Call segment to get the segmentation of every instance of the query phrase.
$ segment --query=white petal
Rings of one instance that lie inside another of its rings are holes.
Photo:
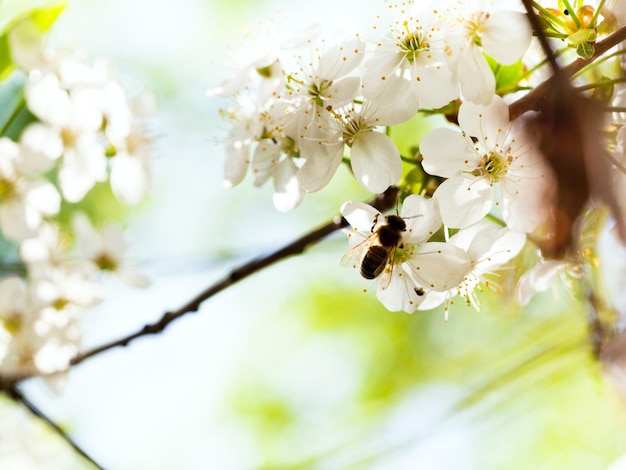
[[[365,70],[362,77],[363,87],[363,94],[368,99],[384,103],[397,102],[396,98],[406,93],[410,88],[410,81],[399,75],[396,71],[403,59],[402,54],[394,53],[387,54],[386,53],[372,55],[364,64]]]
[[[430,132],[423,137],[420,143],[420,151],[423,157],[422,165],[425,171],[432,175],[442,176],[448,178],[457,175],[465,170],[471,171],[478,166],[479,160],[474,149],[462,134],[451,129],[445,128],[438,128]]]
[[[360,64],[363,59],[365,50],[365,42],[359,38],[355,38],[331,47],[325,51],[320,61],[318,69],[318,75],[324,79],[328,79],[332,80],[344,76],[352,71]]]
[[[399,180],[402,172],[402,164],[399,152],[393,141],[387,136],[381,133],[372,131],[359,135],[351,147],[351,166],[358,181],[368,190],[375,193],[380,193]]]
[[[519,281],[516,292],[516,299],[520,305],[527,305],[536,293],[546,291],[552,286],[556,284],[567,266],[564,262],[556,260],[548,260],[537,264],[531,269],[522,275]]]
[[[206,95],[211,98],[226,98],[234,95],[246,85],[250,78],[251,70],[250,66],[237,71],[233,75],[226,79],[218,85],[206,91]]]
[[[89,190],[94,186],[96,181],[90,169],[90,162],[85,158],[73,151],[65,153],[63,163],[59,172],[59,183],[64,197],[70,202],[77,202],[83,199]]]
[[[343,204],[340,211],[344,218],[349,222],[355,232],[356,231],[366,233],[371,233],[375,219],[381,215],[379,211],[370,205],[357,201],[350,201]]]
[[[466,175],[459,175],[443,182],[436,190],[433,197],[438,198],[442,218],[445,225],[452,228],[463,228],[477,222],[489,212],[493,204],[494,190],[487,181]]]
[[[291,159],[286,159],[277,165],[274,175],[274,185],[275,191],[273,197],[274,207],[281,212],[287,212],[292,210],[299,205],[303,198],[304,194],[298,183],[297,174],[298,168]]]
[[[326,91],[326,98],[324,102],[325,106],[332,106],[332,108],[338,108],[351,103],[360,90],[360,79],[357,77],[348,77],[337,81]]]
[[[509,127],[509,112],[508,105],[501,97],[494,95],[491,101],[488,105],[481,105],[466,101],[460,107],[458,117],[459,124],[461,129],[471,136],[476,137],[481,141],[484,141],[489,148],[501,139]]]
[[[144,164],[139,157],[134,157],[123,154],[118,154],[112,159],[111,164],[110,182],[112,191],[118,200],[127,205],[135,205],[141,202],[148,188],[148,176],[146,168]]]
[[[71,116],[71,101],[69,95],[65,91],[61,89],[59,80],[55,74],[47,74],[39,80],[26,87],[25,94],[29,110],[40,119],[57,127],[64,127],[70,122]]]
[[[279,161],[281,151],[280,146],[269,140],[262,140],[258,145],[255,150],[252,158],[251,167],[254,179],[254,186],[262,186],[272,175]]]
[[[226,147],[226,158],[224,164],[224,186],[230,188],[240,183],[245,176],[249,162],[249,146],[239,141],[236,141]]]
[[[0,317],[2,317],[8,313],[19,310],[25,307],[25,303],[27,298],[26,286],[22,278],[16,275],[10,275],[0,279]]]
[[[471,261],[466,252],[451,244],[439,242],[429,242],[418,247],[418,248],[407,263],[411,268],[411,273],[420,284],[435,291],[443,292],[458,286],[463,280],[470,270],[471,265]]]
[[[305,191],[310,192],[314,192],[319,190],[326,186],[332,178],[340,164],[342,160],[344,144],[329,146],[321,146],[308,156],[304,164],[298,174],[298,181],[301,188]]]
[[[516,231],[526,233],[532,232],[537,226],[537,225],[545,220],[548,214],[548,206],[536,193],[528,192],[520,192],[513,195],[503,193],[503,210],[502,214],[507,226]]]
[[[423,299],[423,296],[418,295],[416,289],[418,287],[408,273],[400,266],[395,266],[391,273],[384,273],[379,279],[377,291],[377,296],[380,302],[390,311],[398,311],[403,310],[409,314],[415,311]]]
[[[61,156],[64,150],[63,142],[59,133],[49,126],[39,122],[35,122],[27,126],[20,136],[20,141],[22,148],[22,157],[18,165],[23,172],[33,172],[38,173],[45,172],[53,166],[55,160]]]
[[[441,292],[435,291],[426,291],[424,298],[420,305],[419,304],[418,310],[430,310],[438,307],[444,303],[451,295],[448,291]]]
[[[37,229],[41,223],[41,215],[37,210],[30,208],[22,200],[12,200],[6,202],[0,206],[0,227],[5,237],[18,241],[32,237],[36,234]]]
[[[508,228],[498,228],[495,224],[485,220],[480,220],[479,222],[461,230],[451,237],[449,242],[466,251],[474,261],[479,261],[480,267],[479,269],[483,272],[493,267],[500,266],[518,254],[525,244],[526,238],[525,234],[513,231]]]
[[[492,12],[488,19],[484,22],[484,31],[482,37],[482,45],[485,51],[500,63],[504,65],[512,64],[520,60],[528,48],[532,37],[532,32],[529,23],[525,14],[519,12],[503,10]]]
[[[458,65],[458,74],[461,90],[463,97],[470,101],[479,104],[488,105],[495,93],[496,83],[494,75],[480,49],[476,46],[472,44],[465,49],[462,53]]]
[[[421,105],[433,108],[441,108],[459,96],[458,86],[453,82],[451,73],[447,66],[442,61],[435,61],[427,67],[420,67],[419,71],[416,75],[418,79],[411,81],[412,87],[419,99]],[[415,64],[418,68],[421,64]]]
[[[403,237],[406,242],[415,244],[425,242],[436,232],[441,228],[442,221],[437,200],[433,198],[426,199],[418,195],[410,195],[404,199],[401,215],[405,220],[406,224],[406,232]]]
[[[61,198],[56,188],[52,183],[43,180],[39,180],[30,183],[28,187],[27,192],[24,196],[24,199],[27,205],[48,216],[57,214],[60,209]]]
[[[507,229],[509,228],[504,228],[499,231],[498,236],[493,245],[492,249],[488,251],[488,262],[490,266],[502,265],[510,260],[519,253],[526,243],[526,234]]]

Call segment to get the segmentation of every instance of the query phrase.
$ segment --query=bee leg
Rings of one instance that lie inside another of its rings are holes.
[[[370,233],[374,233],[374,230],[378,222],[378,218],[380,214],[376,214],[373,221],[373,224],[370,231],[372,232]]]

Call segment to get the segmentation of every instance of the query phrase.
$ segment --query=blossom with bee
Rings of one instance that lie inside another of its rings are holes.
[[[371,247],[380,245],[380,230],[388,224],[389,217],[397,217],[403,219],[405,228],[401,230],[402,224],[394,224],[400,233],[396,244],[390,248],[383,267],[375,278],[378,284],[377,297],[389,311],[403,310],[410,313],[416,310],[428,291],[445,291],[460,284],[470,267],[470,259],[466,252],[450,244],[428,241],[440,228],[442,223],[436,199],[426,199],[417,195],[410,195],[405,199],[399,216],[384,216],[371,206],[358,202],[346,202],[340,210],[353,228],[345,230],[349,238],[351,248],[341,261],[351,261],[354,267],[361,266]]]

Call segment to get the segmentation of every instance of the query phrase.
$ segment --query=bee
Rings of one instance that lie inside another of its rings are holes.
[[[402,232],[406,231],[406,223],[403,218],[397,215],[389,215],[385,217],[385,222],[378,224],[379,213],[375,217],[370,236],[347,253],[344,258],[352,258],[360,257],[360,273],[362,277],[369,280],[377,278],[384,270],[389,261],[393,262],[395,255],[397,249],[402,247]]]

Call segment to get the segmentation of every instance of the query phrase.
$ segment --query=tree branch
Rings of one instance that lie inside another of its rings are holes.
[[[254,259],[233,270],[222,280],[209,287],[187,303],[175,311],[167,312],[156,322],[145,326],[136,332],[125,337],[108,343],[80,354],[71,361],[71,365],[76,365],[89,358],[116,347],[125,346],[140,337],[161,333],[169,324],[187,314],[196,312],[204,301],[245,278],[285,258],[303,253],[308,247],[318,242],[335,231],[348,225],[347,221],[340,216],[336,216],[331,221],[299,238],[280,249],[268,255]],[[368,203],[382,212],[395,206],[399,190],[396,186],[388,189]]]
[[[75,451],[87,460],[99,470],[104,470],[104,468],[100,465],[77,444],[70,436],[28,399],[24,395],[15,385],[8,392],[9,396],[14,400],[23,404],[30,412],[41,420],[53,431],[72,447]]]
[[[509,113],[511,121],[515,119],[525,112],[533,110],[538,110],[542,107],[542,103],[550,97],[552,88],[556,80],[561,79],[554,75],[539,85],[533,90],[516,101],[509,106]],[[570,77],[583,68],[593,62],[610,49],[620,43],[626,40],[626,26],[624,26],[594,45],[595,49],[595,53],[591,58],[587,59],[578,58],[566,66],[560,69],[561,76],[566,77]]]

